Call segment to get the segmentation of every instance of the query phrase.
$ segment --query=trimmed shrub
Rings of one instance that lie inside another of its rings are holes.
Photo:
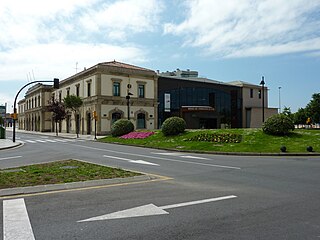
[[[280,136],[287,135],[289,132],[294,130],[294,123],[292,119],[288,116],[284,114],[278,114],[270,117],[266,120],[262,127],[264,133],[266,133],[272,135],[278,135]]]
[[[134,130],[134,126],[132,122],[130,120],[124,119],[120,119],[118,120],[112,124],[111,129],[111,135],[114,137],[121,136],[129,133],[133,131]]]
[[[179,117],[169,117],[171,118],[167,118],[163,123],[162,127],[162,131],[165,136],[173,135],[177,135],[184,132],[186,128],[186,124],[185,120]]]

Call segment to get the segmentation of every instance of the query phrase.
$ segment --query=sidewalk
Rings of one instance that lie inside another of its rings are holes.
[[[57,137],[55,132],[42,132],[28,131],[16,129],[16,138],[19,137],[19,133],[25,133],[37,135],[48,136],[62,138],[77,139],[87,140],[91,140],[94,141],[95,139],[94,135],[81,135],[80,133],[78,139],[77,136],[77,135],[73,133],[58,133],[58,135]],[[0,139],[0,150],[16,147],[22,144],[19,140],[16,140],[15,144],[12,140],[12,137],[8,138],[8,137],[5,139]],[[12,132],[12,128],[6,128],[7,133],[10,132]],[[97,136],[97,138],[102,138],[105,136]]]

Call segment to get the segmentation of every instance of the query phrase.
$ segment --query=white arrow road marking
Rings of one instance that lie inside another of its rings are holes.
[[[218,201],[235,198],[238,197],[234,195],[230,195],[228,196],[220,197],[201,200],[188,202],[169,205],[159,207],[153,204],[150,204],[137,207],[120,211],[95,217],[93,217],[88,219],[77,221],[80,222],[98,221],[105,220],[118,219],[127,218],[138,217],[147,216],[160,215],[169,214],[168,212],[163,209],[168,209],[181,207],[199,204]]]
[[[160,166],[157,164],[153,163],[142,160],[132,160],[129,162],[134,163],[142,164],[149,165]]]
[[[149,165],[160,166],[157,164],[153,163],[142,160],[135,160],[124,158],[114,156],[104,155],[103,156],[103,157],[116,159],[120,160],[129,161],[127,162],[142,164]]]
[[[10,157],[0,158],[0,160],[4,160],[11,159],[20,158],[23,156],[14,156]]]
[[[22,197],[21,199],[7,200],[3,201],[3,239],[6,240],[18,239],[31,240],[35,240],[30,221],[28,215],[24,200]]]

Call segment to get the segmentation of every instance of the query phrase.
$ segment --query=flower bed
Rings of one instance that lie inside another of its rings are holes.
[[[119,138],[126,139],[143,139],[148,137],[154,134],[154,132],[131,132],[129,133],[124,135]]]
[[[242,136],[238,134],[229,133],[225,134],[211,133],[204,133],[197,135],[188,139],[185,140],[188,141],[202,141],[220,143],[240,143],[242,138]]]

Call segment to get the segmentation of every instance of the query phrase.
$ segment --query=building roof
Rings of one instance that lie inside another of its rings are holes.
[[[220,81],[210,79],[201,77],[185,77],[169,76],[161,76],[161,75],[158,77],[167,78],[177,79],[179,80],[190,81],[206,83],[213,84],[225,85],[232,86],[236,86],[234,85]]]
[[[227,84],[243,87],[248,87],[261,88],[259,87],[261,86],[257,85],[243,81],[238,80],[238,81],[227,82],[229,83]]]
[[[116,67],[120,68],[124,68],[134,70],[153,72],[154,72],[153,70],[132,65],[125,63],[120,62],[113,60],[115,61],[107,62],[100,63],[97,65],[103,66]]]

